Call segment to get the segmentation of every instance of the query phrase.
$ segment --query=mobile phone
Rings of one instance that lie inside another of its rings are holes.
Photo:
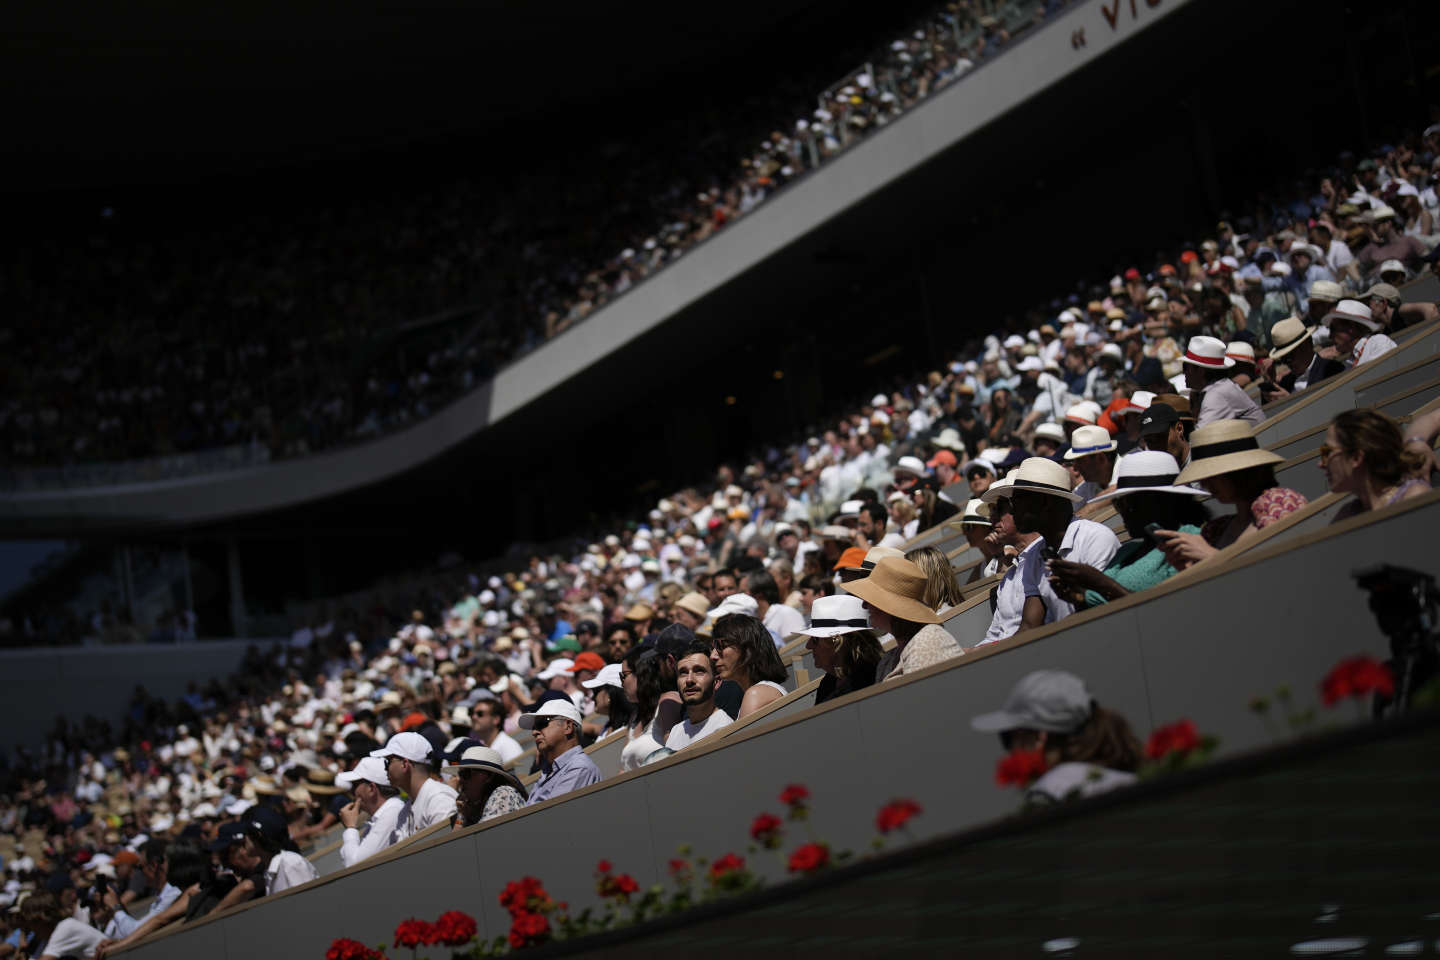
[[[1147,541],[1154,547],[1159,547],[1162,545],[1156,534],[1162,528],[1157,522],[1151,522],[1145,526],[1144,530]]]

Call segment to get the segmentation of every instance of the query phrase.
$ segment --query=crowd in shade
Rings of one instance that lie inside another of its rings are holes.
[[[1273,222],[1258,236],[1230,224],[1148,276],[1127,269],[1094,301],[1066,305],[1032,330],[988,336],[978,357],[957,358],[901,390],[874,395],[790,448],[715,473],[713,484],[674,491],[634,524],[502,575],[452,574],[354,600],[330,620],[298,629],[290,644],[251,650],[242,670],[167,704],[137,690],[124,722],[59,720],[45,742],[6,757],[0,815],[5,954],[97,957],[164,927],[316,879],[317,869],[302,847],[332,837],[347,867],[424,832],[460,829],[586,788],[605,776],[585,748],[614,736],[625,772],[693,748],[791,695],[797,654],[813,658],[819,703],[904,677],[1157,585],[1254,537],[1308,503],[1275,477],[1282,458],[1255,439],[1267,398],[1303,393],[1394,348],[1405,327],[1437,319],[1435,303],[1403,301],[1396,284],[1426,268],[1428,253],[1391,263],[1401,246],[1394,183],[1362,179],[1389,166],[1362,161],[1354,193],[1308,216],[1369,238],[1337,272],[1318,272],[1335,247],[1299,218]],[[1044,760],[1029,799],[1052,803],[1132,783],[1141,752],[1125,719],[1099,706],[1078,676],[1044,670],[1023,679],[1000,711],[976,717],[975,728]],[[1367,408],[1339,413],[1327,429],[1317,464],[1332,492],[1349,496],[1338,519],[1396,504],[1430,490],[1440,410],[1399,422]],[[986,580],[992,615],[982,635],[954,636],[945,622],[978,580]],[[979,557],[965,578],[925,535],[939,529],[964,539]]]
[[[160,236],[127,233],[122,209],[93,228],[78,246],[70,230],[52,241],[40,235],[2,269],[12,320],[0,331],[7,396],[0,404],[0,456],[6,464],[47,466],[118,461],[223,448],[249,449],[248,457],[287,457],[372,437],[424,418],[490,378],[497,370],[575,325],[824,163],[1003,50],[1013,35],[1063,10],[1065,0],[946,3],[904,35],[877,49],[839,85],[793,75],[771,83],[763,100],[735,98],[693,105],[691,126],[650,142],[606,144],[604,161],[576,174],[507,175],[504,191],[488,178],[463,179],[333,207],[303,205],[203,231],[168,228]]]

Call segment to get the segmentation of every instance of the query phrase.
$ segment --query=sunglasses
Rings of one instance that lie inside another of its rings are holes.
[[[1326,464],[1331,457],[1338,453],[1342,452],[1340,448],[1333,447],[1327,443],[1321,445],[1319,449],[1319,461],[1322,465]]]

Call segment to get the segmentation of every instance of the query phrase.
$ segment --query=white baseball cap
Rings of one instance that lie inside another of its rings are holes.
[[[568,675],[573,664],[573,660],[569,658],[558,658],[549,664],[546,670],[537,675],[537,679],[542,680],[548,680],[561,675]]]
[[[606,665],[593,679],[582,681],[582,686],[588,689],[597,689],[603,686],[609,686],[622,687],[621,673],[622,673],[621,665],[617,663],[612,663]]]
[[[402,732],[394,735],[379,749],[371,752],[370,757],[379,758],[387,758],[391,756],[397,756],[415,763],[424,763],[429,762],[432,749],[430,742],[417,732]]]
[[[384,786],[390,783],[386,770],[385,761],[372,755],[361,759],[353,770],[337,774],[335,778],[336,785],[348,790],[352,788],[361,781],[367,781]]]
[[[579,725],[582,721],[579,711],[573,702],[567,699],[556,699],[544,702],[534,713],[522,713],[518,719],[519,728],[530,730],[534,728],[536,719],[541,718],[559,717]]]

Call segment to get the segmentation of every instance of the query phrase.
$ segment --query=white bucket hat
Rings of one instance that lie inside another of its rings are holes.
[[[1070,487],[1070,473],[1065,467],[1049,459],[1037,457],[1032,457],[1023,461],[1013,476],[1011,495],[1022,492],[1043,494],[1065,499],[1073,503],[1085,502],[1085,498],[1074,493]]]

